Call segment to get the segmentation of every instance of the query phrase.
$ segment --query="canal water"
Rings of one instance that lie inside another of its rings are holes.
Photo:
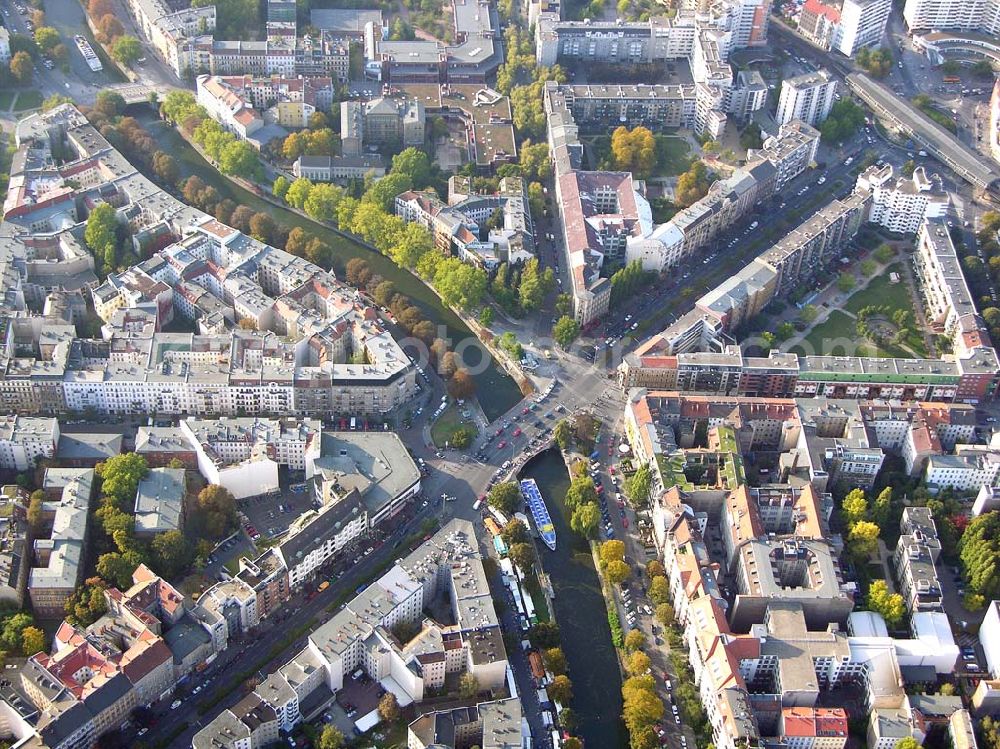
[[[521,474],[521,478],[534,478],[548,506],[557,534],[557,547],[555,553],[538,544],[545,572],[550,576],[555,593],[554,607],[562,638],[562,647],[566,656],[574,695],[572,707],[579,719],[579,734],[588,748],[617,749],[627,746],[627,732],[622,721],[621,675],[607,620],[606,608],[588,544],[570,529],[570,517],[562,501],[570,481],[558,450],[552,449],[540,454],[526,465]]]
[[[135,116],[164,151],[174,156],[183,177],[195,175],[216,189],[222,198],[228,198],[236,203],[270,215],[278,222],[290,228],[298,226],[323,240],[331,248],[334,259],[333,269],[342,278],[346,264],[351,258],[359,257],[366,260],[373,272],[395,284],[397,290],[410,298],[411,302],[419,307],[425,317],[437,326],[443,325],[453,349],[462,350],[464,364],[474,372],[479,370],[484,356],[490,364],[475,376],[478,398],[487,417],[492,420],[512,408],[522,398],[517,384],[494,360],[461,319],[451,311],[443,308],[437,296],[409,272],[398,267],[389,259],[294,212],[274,205],[226,179],[172,128],[146,109]],[[155,180],[155,175],[147,172],[146,177]]]

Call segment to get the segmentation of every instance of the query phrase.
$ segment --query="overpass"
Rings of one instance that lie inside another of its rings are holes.
[[[966,181],[978,188],[991,193],[991,198],[999,194],[995,183],[1000,177],[1000,173],[991,165],[988,157],[975,152],[960,142],[956,137],[909,102],[898,96],[888,88],[859,73],[847,74],[847,84],[850,90],[870,107],[876,115],[892,127],[904,133]]]
[[[160,101],[174,88],[166,85],[151,85],[132,83],[124,83],[107,87],[107,90],[120,94],[124,98],[127,105],[131,105],[143,103],[148,101],[151,94],[155,93]]]
[[[939,65],[946,59],[950,57],[963,58],[975,57],[987,59],[1000,66],[1000,41],[995,38],[977,34],[968,34],[935,32],[913,37],[913,41],[916,48],[924,53],[932,64]]]

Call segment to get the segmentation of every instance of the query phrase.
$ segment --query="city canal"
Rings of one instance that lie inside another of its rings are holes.
[[[394,283],[396,288],[420,308],[425,317],[437,326],[444,326],[446,335],[450,340],[451,348],[462,351],[465,364],[475,375],[478,399],[487,417],[492,420],[512,408],[522,398],[517,384],[494,360],[461,319],[450,310],[444,309],[436,295],[414,276],[382,255],[292,211],[276,206],[225,178],[170,126],[160,120],[151,111],[145,110],[135,116],[164,151],[175,157],[182,177],[195,175],[218,192],[221,197],[270,215],[279,223],[291,228],[298,226],[324,241],[331,248],[334,259],[333,270],[342,279],[347,261],[356,257],[365,259],[374,273]],[[482,356],[490,359],[489,365],[479,372]],[[146,176],[156,181],[154,173],[147,172]]]
[[[578,732],[588,747],[615,749],[627,746],[627,735],[622,719],[621,676],[606,614],[606,607],[588,543],[570,529],[569,515],[562,501],[570,484],[566,469],[558,449],[549,449],[527,463],[519,476],[535,479],[548,506],[557,535],[557,550],[553,552],[538,544],[543,566],[551,581],[555,594],[554,606],[573,687],[573,709],[579,720]]]

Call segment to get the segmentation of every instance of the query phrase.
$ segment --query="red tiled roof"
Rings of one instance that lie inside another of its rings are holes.
[[[819,0],[806,0],[802,10],[805,12],[810,12],[816,15],[825,16],[830,22],[837,23],[840,19],[840,13],[839,9],[833,6],[825,4]]]

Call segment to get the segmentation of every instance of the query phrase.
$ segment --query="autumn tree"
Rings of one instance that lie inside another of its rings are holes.
[[[22,653],[26,656],[30,656],[45,650],[46,640],[44,631],[36,626],[27,626],[22,632]]]
[[[645,636],[639,629],[631,629],[625,637],[624,643],[626,651],[635,651],[640,650],[645,647],[646,641]]]
[[[36,536],[40,533],[43,523],[43,503],[45,499],[45,493],[41,490],[36,490],[30,495],[29,504],[27,511],[27,520],[32,531]]]
[[[889,627],[896,627],[902,620],[906,612],[905,602],[901,594],[891,593],[885,580],[874,580],[869,587],[866,603],[868,609],[881,615]]]
[[[638,126],[630,130],[624,126],[620,126],[613,131],[611,138],[611,156],[615,170],[630,171],[638,178],[646,178],[651,174],[656,165],[657,156],[655,139],[651,131],[643,126]]]
[[[251,218],[249,222],[250,235],[254,238],[265,243],[269,243],[276,229],[276,225],[273,219],[269,214],[262,212],[256,212]]]
[[[34,33],[34,39],[39,48],[43,52],[50,52],[53,47],[60,43],[60,37],[59,33],[55,28],[48,26],[39,26]]]
[[[154,171],[161,181],[168,185],[174,185],[177,181],[179,177],[179,169],[173,156],[163,151],[158,151],[153,154],[153,167]]]
[[[619,585],[629,578],[630,572],[630,568],[624,561],[614,560],[607,564],[605,570],[605,574],[609,582],[614,585]]]
[[[561,675],[566,673],[568,669],[566,658],[563,650],[559,647],[553,647],[545,650],[541,653],[545,669],[555,675]]]
[[[475,381],[466,368],[459,368],[454,374],[448,382],[446,387],[449,395],[458,400],[464,400],[470,398],[474,393],[476,388]]]
[[[235,499],[230,491],[224,487],[217,485],[209,485],[199,492],[196,503],[201,522],[201,528],[205,536],[212,538],[218,538],[224,535],[226,531],[234,525],[236,517],[236,506]]]
[[[523,522],[516,518],[512,518],[501,530],[501,537],[505,545],[509,548],[517,544],[527,544],[530,540],[530,536],[527,528]]]
[[[669,592],[669,584],[665,576],[657,576],[652,579],[649,588],[649,596],[654,605],[658,606],[669,602],[670,597]]]
[[[695,160],[689,169],[678,177],[675,192],[675,201],[678,206],[687,207],[698,201],[707,194],[710,184],[708,170],[700,160]]]
[[[519,543],[509,547],[508,553],[511,560],[518,568],[525,572],[531,570],[535,559],[535,554],[533,546],[528,543]]]
[[[401,713],[397,698],[392,692],[387,691],[378,702],[377,711],[380,719],[386,722],[392,723],[398,720]]]
[[[468,699],[474,697],[479,693],[480,687],[478,680],[472,673],[467,671],[462,674],[459,680],[459,693],[462,698]]]
[[[625,546],[623,542],[616,539],[605,541],[600,547],[599,554],[601,563],[605,566],[614,561],[624,562],[625,550]]]
[[[33,74],[34,66],[31,58],[29,54],[23,50],[17,52],[13,55],[9,64],[10,71],[19,84],[26,85],[31,83]]]
[[[845,497],[842,503],[841,509],[843,518],[845,525],[849,528],[856,523],[866,519],[868,512],[868,506],[864,491],[858,488],[850,491]]]
[[[324,726],[317,739],[315,744],[317,749],[342,749],[345,744],[345,735],[332,724],[329,723]]]
[[[861,521],[854,524],[848,533],[847,544],[849,551],[856,561],[863,562],[876,553],[880,527],[869,521]]]
[[[546,689],[550,697],[561,705],[571,703],[573,694],[572,691],[572,681],[565,675],[559,675],[554,677],[552,681]]]
[[[657,605],[655,611],[655,617],[658,622],[663,625],[669,625],[674,621],[675,615],[673,607],[668,603],[662,603]]]
[[[649,657],[640,650],[635,650],[629,656],[626,662],[626,670],[632,675],[641,675],[651,668],[651,661]]]

